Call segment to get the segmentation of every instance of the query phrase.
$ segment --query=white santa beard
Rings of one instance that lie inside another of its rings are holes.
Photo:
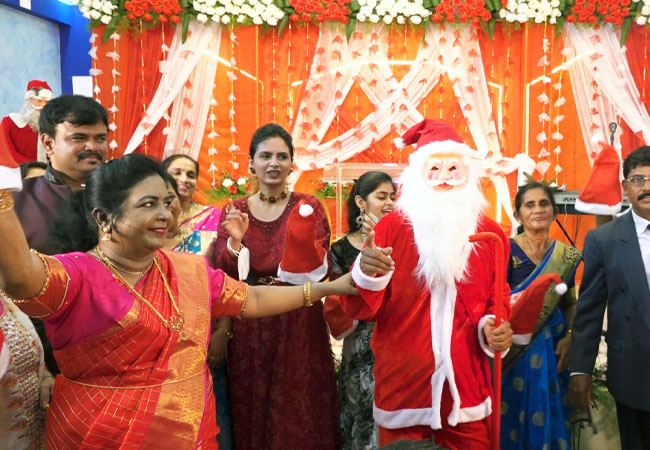
[[[486,201],[480,189],[479,178],[470,172],[468,184],[463,188],[447,191],[436,191],[427,185],[420,173],[420,169],[408,166],[402,175],[402,191],[396,206],[404,212],[413,228],[414,238],[419,254],[419,262],[417,268],[418,277],[432,289],[443,283],[451,285],[467,276],[466,269],[472,246],[468,239],[475,232],[478,221],[486,205]]]
[[[38,132],[38,123],[40,115],[40,111],[34,108],[28,100],[23,106],[21,110],[20,115],[22,116],[33,131]]]

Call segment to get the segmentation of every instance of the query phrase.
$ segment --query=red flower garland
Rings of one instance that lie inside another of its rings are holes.
[[[127,18],[132,21],[141,20],[148,22],[153,22],[155,21],[164,23],[168,22],[179,23],[182,10],[179,0],[127,0],[124,5],[127,12]]]
[[[431,17],[431,21],[439,23],[444,21],[449,22],[471,22],[477,25],[482,20],[486,22],[492,18],[492,14],[486,7],[485,0],[442,0],[437,5],[434,12]]]
[[[621,26],[624,19],[630,16],[630,7],[631,0],[576,0],[570,15],[566,17],[567,22],[573,22],[595,24],[600,22],[611,23]]]
[[[349,19],[349,10],[348,5],[351,0],[288,0],[293,10],[289,16],[292,21],[296,22],[301,20],[307,22],[313,22],[336,21],[344,23],[348,23]]]

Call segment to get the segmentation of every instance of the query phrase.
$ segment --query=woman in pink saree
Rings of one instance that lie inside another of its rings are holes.
[[[344,294],[354,290],[349,280],[308,284],[301,287],[250,287],[208,267],[204,258],[197,255],[160,251],[171,215],[168,209],[171,199],[159,164],[141,155],[130,155],[101,166],[90,175],[85,190],[72,194],[65,219],[57,224],[54,236],[62,248],[72,252],[49,256],[30,252],[19,222],[14,213],[11,192],[0,187],[0,286],[25,313],[43,319],[61,371],[56,380],[46,419],[46,446],[51,449],[68,448],[172,448],[176,449],[217,448],[215,412],[211,379],[206,363],[211,318],[225,316],[244,318],[272,315],[311,305],[313,299],[332,294]]]

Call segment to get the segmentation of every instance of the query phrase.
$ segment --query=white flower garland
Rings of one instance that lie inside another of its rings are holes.
[[[635,3],[640,3],[643,5],[638,10],[638,14],[635,20],[638,25],[650,25],[650,0],[631,0]]]
[[[284,16],[284,12],[274,4],[272,0],[193,0],[192,7],[198,14],[196,20],[202,23],[207,23],[210,19],[214,22],[226,25],[231,23],[231,21],[244,25],[259,25],[266,24],[270,26],[277,26]]]
[[[100,22],[105,25],[109,24],[112,19],[114,10],[118,8],[118,5],[113,3],[111,0],[81,0],[78,4],[80,10],[84,17],[95,22]]]
[[[525,23],[532,20],[536,23],[542,23],[547,22],[551,24],[555,24],[557,20],[562,14],[559,8],[560,4],[560,0],[508,0],[506,7],[501,9],[499,13],[500,18],[512,23],[516,22],[521,23]]]
[[[356,15],[356,20],[360,22],[366,22],[377,23],[382,21],[386,24],[396,23],[402,25],[406,23],[407,21],[415,25],[421,24],[425,18],[433,14],[423,6],[423,0],[416,0],[412,1],[404,0],[358,0],[360,7]]]

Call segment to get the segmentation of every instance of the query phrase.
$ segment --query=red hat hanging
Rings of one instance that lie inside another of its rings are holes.
[[[556,283],[555,292],[559,295],[564,294],[567,290],[567,286],[561,279],[557,273],[551,273],[539,276],[524,290],[511,295],[511,308],[510,323],[513,333],[513,343],[520,345],[526,345],[530,343],[535,326],[538,320],[544,304],[545,297],[552,283]]]
[[[25,95],[25,100],[34,99],[46,100],[48,101],[53,98],[53,92],[51,88],[47,82],[39,80],[32,80],[28,82],[27,89]]]
[[[301,201],[290,213],[287,221],[285,250],[278,271],[278,278],[283,282],[298,285],[307,282],[318,282],[327,275],[328,269],[327,251],[318,242],[316,238],[316,219],[313,206]]]
[[[601,142],[601,151],[594,160],[594,162],[589,180],[579,195],[575,205],[575,209],[584,213],[602,215],[613,215],[620,211],[622,203],[622,190],[620,176],[621,165],[619,156],[615,149],[610,145]]]

